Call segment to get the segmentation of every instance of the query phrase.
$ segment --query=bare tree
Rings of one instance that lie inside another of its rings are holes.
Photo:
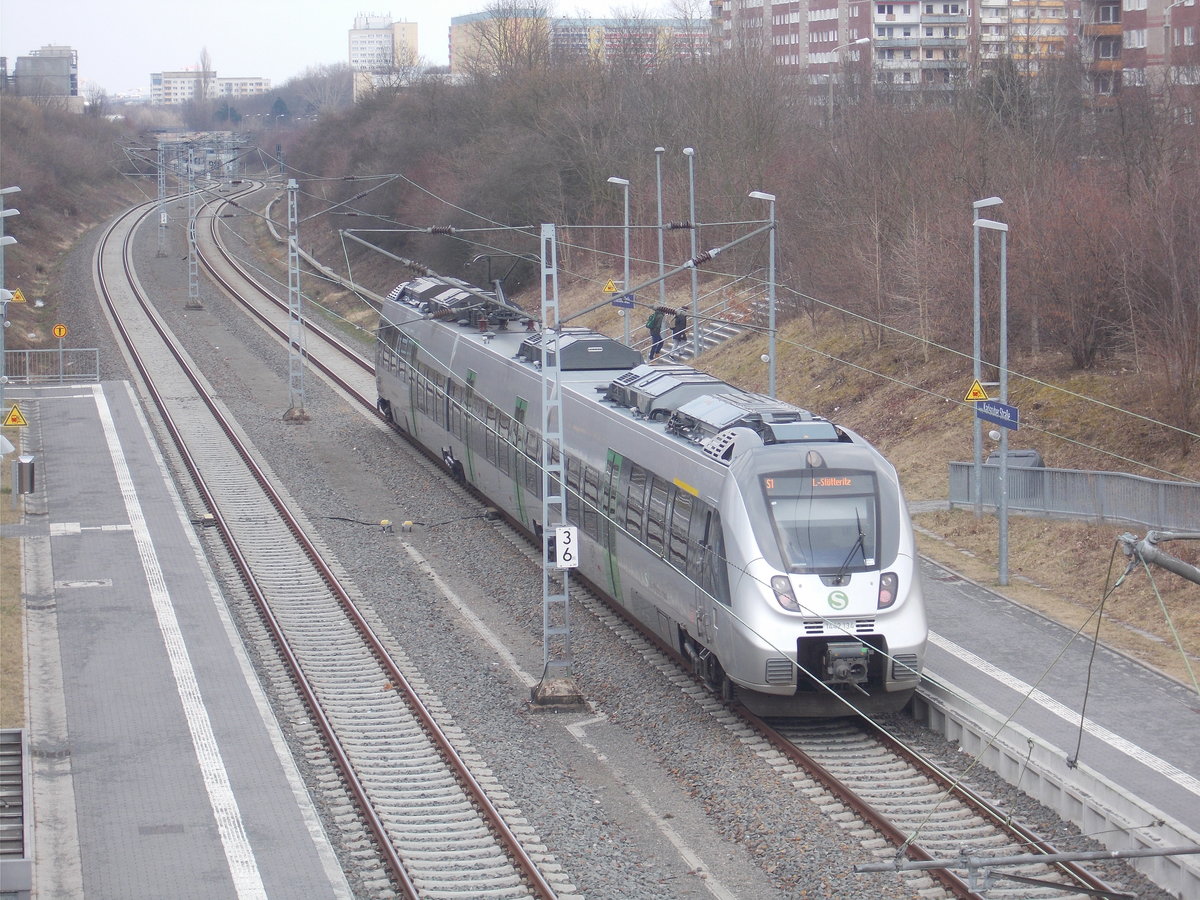
[[[353,73],[347,63],[309,67],[298,77],[291,80],[288,87],[296,92],[305,104],[307,109],[314,113],[347,106],[352,101],[352,86]]]
[[[103,117],[107,115],[110,106],[108,95],[104,88],[92,82],[87,88],[85,94],[85,114],[96,117]]]
[[[1195,249],[1200,245],[1200,172],[1194,167],[1177,171],[1138,199],[1138,214],[1120,230],[1128,263],[1128,283],[1136,328],[1143,332],[1142,349],[1153,365],[1152,375],[1157,388],[1145,392],[1165,421],[1183,430],[1174,434],[1181,454],[1188,454],[1200,416],[1200,292],[1200,256]]]
[[[354,87],[355,99],[359,100],[369,97],[378,98],[382,96],[393,95],[410,86],[421,77],[425,67],[424,61],[410,46],[396,47],[390,66],[377,68],[369,72],[354,73],[355,83]]]
[[[541,4],[526,5],[519,0],[495,0],[484,9],[484,17],[471,25],[469,32],[469,44],[462,49],[463,56],[462,69],[475,77],[486,77],[542,70],[549,66],[551,59],[549,7]]]
[[[194,95],[184,106],[183,116],[189,127],[199,130],[208,129],[211,125],[214,111],[213,94],[214,93],[212,60],[206,46],[200,52]]]
[[[612,15],[616,24],[606,27],[603,59],[608,65],[635,71],[651,71],[658,68],[665,60],[665,55],[669,48],[661,41],[658,27],[644,14],[614,10]]]

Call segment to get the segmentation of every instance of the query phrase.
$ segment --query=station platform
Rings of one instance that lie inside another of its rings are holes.
[[[1160,849],[1200,845],[1200,696],[1193,690],[1094,640],[1095,622],[1081,635],[985,587],[926,560],[923,564],[930,632],[925,674],[931,696],[965,695],[983,711],[978,721],[1007,748],[1001,773],[1036,798],[1083,810],[1085,798],[1136,826],[1131,840],[1123,834],[1106,833],[1108,825],[1100,815],[1090,815],[1084,829],[1111,848]],[[1141,861],[1138,867],[1180,897],[1200,897],[1200,854]],[[973,737],[966,749],[973,755],[995,758]],[[1027,763],[1049,773],[1045,784]],[[1072,798],[1065,805],[1057,793]]]
[[[247,658],[196,533],[129,383],[5,388],[5,413],[16,402],[26,427],[3,429],[19,453],[34,456],[33,492],[8,498],[20,511],[19,522],[2,527],[3,536],[19,538],[22,552],[26,672],[26,705],[33,806],[33,897],[86,898],[350,898],[352,894]]]

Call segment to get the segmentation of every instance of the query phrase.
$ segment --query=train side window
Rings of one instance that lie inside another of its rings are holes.
[[[419,412],[426,413],[428,409],[426,391],[427,381],[419,369],[413,373],[414,383],[414,405]]]
[[[626,495],[625,528],[633,538],[640,540],[642,536],[642,521],[644,506],[644,499],[647,479],[645,470],[635,464],[631,466]]]
[[[551,497],[558,495],[560,487],[558,477],[558,469],[553,467],[560,466],[560,453],[559,446],[555,443],[551,443],[550,450],[550,464],[551,468],[548,472],[544,474],[544,479],[548,484],[548,491]]]
[[[566,459],[566,468],[567,490],[566,494],[567,506],[567,517],[572,523],[580,524],[580,473],[581,463],[577,458],[568,455]]]
[[[497,451],[499,468],[506,475],[511,474],[511,447],[510,430],[513,423],[509,416],[497,413]]]
[[[415,366],[414,359],[416,352],[416,345],[406,334],[399,333],[396,347],[399,358],[398,364],[401,380],[406,383],[412,383],[415,377],[414,370]]]
[[[668,557],[671,564],[682,571],[686,571],[689,557],[688,548],[690,523],[692,515],[693,501],[692,495],[683,491],[676,491],[672,507]]]
[[[439,425],[445,428],[449,428],[449,386],[451,382],[450,376],[446,375],[439,378],[433,383],[435,387],[436,411],[436,419]]]
[[[497,460],[497,409],[489,402],[486,407],[486,412],[484,438],[485,454],[487,460],[495,464]]]
[[[382,366],[385,370],[394,371],[397,367],[395,347],[398,331],[394,325],[387,324],[380,327],[377,333],[377,366]]]
[[[487,405],[485,400],[472,392],[469,400],[468,429],[468,444],[476,453],[485,454],[485,436],[486,432],[485,425]]]
[[[599,526],[604,546],[613,549],[616,536],[619,531],[617,515],[621,498],[620,489],[621,468],[622,458],[610,449],[607,453],[605,470],[601,478],[600,490],[601,498],[601,509]]]
[[[377,338],[384,347],[394,350],[399,332],[395,325],[390,324],[386,324],[381,326],[377,333]]]
[[[450,429],[455,436],[465,441],[468,436],[469,408],[469,398],[467,388],[462,384],[455,382],[451,382],[451,404],[450,408],[452,417]]]
[[[526,486],[534,497],[541,497],[541,436],[531,428],[526,429],[526,445],[524,445],[524,464],[526,464]]]
[[[583,469],[581,510],[582,514],[582,527],[585,533],[594,538],[599,538],[600,502],[600,473],[593,468],[585,465]]]
[[[647,509],[646,526],[646,543],[651,551],[660,555],[664,554],[667,523],[667,515],[668,485],[662,478],[654,477],[652,481]]]

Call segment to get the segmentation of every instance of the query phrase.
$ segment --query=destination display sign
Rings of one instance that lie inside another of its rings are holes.
[[[761,480],[764,491],[770,496],[795,497],[817,493],[828,494],[855,494],[870,493],[874,491],[874,477],[868,473],[856,472],[828,472],[819,474],[794,474],[763,476]]]

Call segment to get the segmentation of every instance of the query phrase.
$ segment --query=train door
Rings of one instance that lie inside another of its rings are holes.
[[[730,599],[723,539],[719,513],[706,503],[697,500],[692,503],[691,530],[691,541],[696,550],[691,561],[691,574],[698,587],[696,605],[697,637],[711,650],[727,660],[733,646],[732,621],[729,605]]]
[[[476,400],[475,387],[477,376],[475,370],[468,369],[463,395],[462,421],[463,425],[462,436],[466,461],[467,477],[473,484],[476,480],[474,455],[479,443],[479,438],[472,435],[478,432],[478,427],[475,423],[475,411],[478,405]]]
[[[603,515],[600,525],[600,544],[605,555],[604,568],[609,581],[610,594],[623,606],[624,602],[621,593],[621,581],[617,551],[618,545],[617,541],[620,530],[618,519],[618,512],[622,495],[621,484],[621,473],[625,457],[610,448],[607,452],[606,467],[601,486],[602,493]]]
[[[526,508],[525,490],[526,486],[526,465],[525,448],[527,433],[525,422],[528,404],[525,399],[517,396],[514,409],[514,418],[510,432],[514,496],[517,504],[518,520],[524,523],[532,521],[532,517]]]
[[[694,544],[690,536],[691,525],[699,502],[694,494],[676,486],[672,491],[666,551],[666,558],[671,566],[686,575],[684,603],[686,610],[696,610],[697,631],[707,620],[702,614],[701,595],[695,576]],[[705,640],[697,634],[698,639]]]

